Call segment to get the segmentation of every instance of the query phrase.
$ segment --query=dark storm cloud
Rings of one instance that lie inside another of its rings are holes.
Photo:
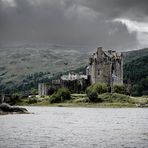
[[[147,1],[143,1],[111,0],[13,0],[0,0],[0,41],[28,41],[47,42],[67,44],[78,45],[99,46],[103,46],[107,48],[120,48],[120,49],[137,47],[138,43],[136,36],[136,33],[129,33],[126,26],[119,22],[113,22],[112,19],[124,16],[129,16],[134,18],[138,17],[138,14],[146,14],[147,10],[145,8],[147,4]],[[131,13],[136,10],[141,13]]]
[[[101,12],[102,14],[112,18],[121,17],[131,17],[133,19],[139,18],[139,20],[142,16],[142,18],[147,17],[148,13],[148,1],[146,0],[90,0],[83,0],[82,3],[87,6],[90,7],[96,11]]]

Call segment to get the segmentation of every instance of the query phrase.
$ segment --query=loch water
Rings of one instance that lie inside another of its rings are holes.
[[[34,113],[32,114],[22,114],[4,115],[0,116],[0,148],[121,148],[148,148],[148,109],[146,108],[108,108],[85,108],[51,107],[26,107],[29,111]]]

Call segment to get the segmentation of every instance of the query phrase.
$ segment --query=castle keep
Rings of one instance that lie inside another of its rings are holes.
[[[87,75],[91,76],[90,77],[90,83],[93,84],[98,82],[101,83],[105,83],[111,86],[111,85],[118,84],[123,84],[123,57],[121,53],[118,53],[115,51],[110,50],[106,51],[101,48],[103,47],[98,47],[96,53],[93,54],[92,57],[89,58],[89,66],[87,68]]]

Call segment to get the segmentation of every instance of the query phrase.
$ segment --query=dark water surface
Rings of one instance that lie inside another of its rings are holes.
[[[26,114],[8,115],[0,116],[0,148],[53,148],[51,147],[60,148],[96,148],[107,148],[105,147],[118,148],[122,147],[125,148],[129,147],[132,148],[148,148],[148,109],[144,108],[143,109],[137,108],[115,109],[108,109],[86,108],[76,108],[42,107],[27,107],[28,110],[36,114]]]

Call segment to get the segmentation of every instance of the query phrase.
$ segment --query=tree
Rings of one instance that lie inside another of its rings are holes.
[[[126,94],[126,89],[124,85],[113,85],[113,92],[121,94]]]
[[[67,100],[71,99],[71,95],[69,90],[65,88],[59,88],[61,89],[57,89],[59,90],[53,94],[50,98],[49,102],[52,103],[56,103],[65,102],[63,101]]]

